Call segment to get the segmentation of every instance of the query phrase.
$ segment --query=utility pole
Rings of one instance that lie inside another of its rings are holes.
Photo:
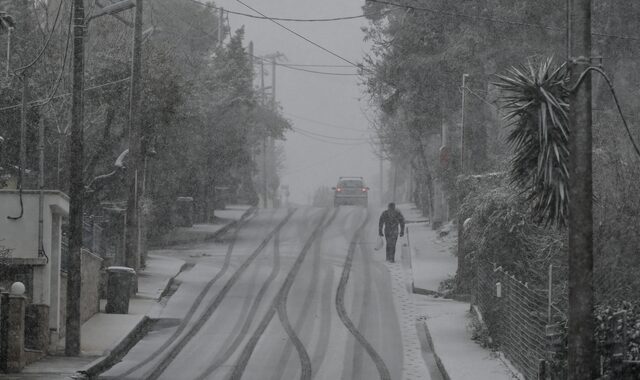
[[[267,177],[267,129],[265,123],[265,127],[264,134],[262,143],[263,167],[263,207],[267,209],[267,196],[268,192]],[[264,61],[262,60],[260,61],[261,83],[261,104],[264,108],[265,103],[265,99],[264,66]]]
[[[461,151],[460,154],[460,160],[461,174],[464,174],[464,169],[465,147],[465,137],[464,139],[465,131],[465,108],[466,82],[466,78],[470,75],[464,73],[462,77],[462,85],[461,89],[462,91],[461,114],[461,128],[460,147]]]
[[[141,86],[141,61],[143,0],[136,0],[135,9],[133,47],[131,70],[129,127],[129,150],[127,160],[127,183],[128,191],[126,225],[126,242],[125,265],[138,271],[140,262],[139,241],[138,236],[140,232],[139,226],[138,177],[138,168],[141,161],[140,157],[141,153],[140,130],[141,119],[140,110]]]
[[[21,72],[22,86],[21,113],[20,136],[19,158],[20,160],[19,186],[20,190],[24,188],[27,161],[26,152],[26,136],[28,112],[28,77],[27,68]]]
[[[276,60],[277,55],[272,56],[272,74],[271,103],[271,108],[274,113],[275,113],[276,109]]]
[[[6,76],[8,80],[10,77],[10,72],[11,52],[11,36],[13,28],[9,27],[7,30],[7,34],[6,63]]]
[[[271,75],[271,103],[270,103],[273,116],[272,120],[275,120],[275,116],[277,112],[276,93],[276,67],[277,65],[276,60],[279,55],[278,53],[272,56],[271,61],[272,66]],[[269,181],[272,185],[276,183],[275,178],[277,174],[276,161],[275,146],[275,142],[274,138],[268,137],[269,165],[269,173],[273,176],[273,180]],[[274,189],[272,196],[272,207],[277,207],[278,194],[277,189]]]
[[[592,99],[590,74],[586,74],[583,81],[569,97],[569,114],[571,135],[570,139],[569,226],[569,306],[568,329],[568,380],[596,379],[596,365],[593,312],[594,308],[594,299],[592,286],[593,272],[592,158]],[[571,33],[570,69],[571,83],[577,83],[579,77],[590,66],[591,54],[591,0],[571,0],[571,19],[569,24]]]
[[[224,27],[224,8],[220,8],[219,12],[218,31],[218,47],[222,48],[224,40],[225,36]]]
[[[380,201],[381,205],[384,205],[384,197],[383,193],[384,189],[383,168],[384,159],[383,158],[382,145],[381,147],[379,165],[380,186],[379,190],[380,194]]]
[[[83,97],[84,49],[83,45],[85,22],[84,7],[83,0],[73,0],[73,60],[71,122],[70,144],[69,148],[70,156],[70,200],[69,223],[69,250],[67,280],[66,309],[66,322],[65,355],[70,356],[78,356],[80,352],[81,331],[80,310],[81,280],[81,263],[82,229],[84,184],[83,177]]]

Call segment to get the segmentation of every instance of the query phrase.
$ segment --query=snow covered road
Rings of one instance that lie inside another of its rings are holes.
[[[157,313],[158,320],[148,334],[112,369],[103,374],[102,378],[127,379],[240,379],[255,380],[304,379],[376,379],[393,380],[407,378],[404,368],[406,362],[406,331],[401,331],[402,312],[393,297],[394,282],[381,251],[375,251],[378,212],[356,207],[343,207],[335,209],[303,208],[296,210],[261,210],[237,230],[229,232],[227,241],[177,251],[173,254],[195,264],[177,277],[178,288]],[[430,379],[426,370],[415,378]]]

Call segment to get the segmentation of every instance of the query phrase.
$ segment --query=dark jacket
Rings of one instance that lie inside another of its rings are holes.
[[[384,225],[384,235],[387,236],[391,235],[396,236],[398,235],[398,227],[400,227],[400,235],[404,234],[405,223],[404,218],[400,211],[396,209],[392,210],[388,209],[381,214],[379,221],[379,234],[382,234],[383,228]]]

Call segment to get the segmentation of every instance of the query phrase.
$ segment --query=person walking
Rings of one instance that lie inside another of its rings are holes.
[[[382,212],[379,221],[379,236],[384,236],[386,240],[386,260],[392,263],[395,261],[395,251],[398,234],[401,238],[404,234],[405,222],[402,213],[395,208],[395,203],[388,203],[388,209]],[[383,226],[384,228],[384,235],[383,232]]]

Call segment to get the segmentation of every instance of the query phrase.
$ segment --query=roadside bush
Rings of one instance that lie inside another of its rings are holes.
[[[545,286],[547,279],[547,269],[550,263],[558,267],[566,265],[566,245],[563,231],[553,227],[545,227],[534,222],[531,217],[531,211],[524,197],[511,185],[504,181],[496,187],[482,186],[467,196],[461,206],[463,215],[470,215],[463,230],[463,237],[460,241],[469,265],[473,266],[483,262],[495,263],[502,266],[511,273],[537,286]]]

